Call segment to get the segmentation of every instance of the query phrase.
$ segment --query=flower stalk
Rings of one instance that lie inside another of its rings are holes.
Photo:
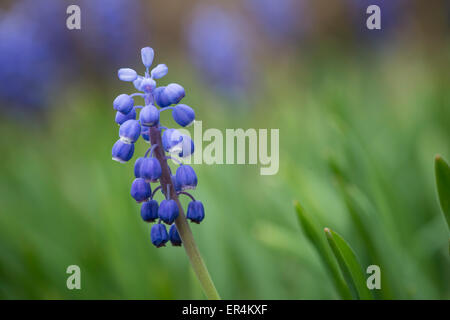
[[[206,266],[194,239],[192,232],[185,216],[184,211],[177,194],[172,183],[170,168],[169,168],[162,144],[161,132],[158,125],[150,128],[150,141],[153,146],[157,146],[154,150],[154,155],[161,165],[162,173],[160,178],[161,190],[169,190],[170,198],[176,202],[179,210],[179,215],[175,221],[176,227],[181,238],[187,255],[190,261],[192,267],[200,283],[207,298],[211,300],[219,300],[220,297],[211,278]]]

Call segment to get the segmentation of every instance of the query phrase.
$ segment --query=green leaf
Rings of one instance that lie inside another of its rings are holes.
[[[435,172],[437,188],[437,191],[441,208],[445,219],[450,231],[450,168],[447,162],[438,154],[435,158]],[[450,254],[450,238],[449,240],[449,256]]]
[[[442,211],[447,222],[450,231],[450,167],[443,158],[438,154],[435,159],[435,172],[436,178],[437,190]]]
[[[339,235],[333,231],[327,228],[324,229],[328,242],[337,260],[348,286],[352,289],[353,293],[357,299],[370,300],[374,298],[367,287],[365,275],[361,266],[354,252],[347,242]]]
[[[326,268],[330,274],[333,281],[335,287],[338,293],[342,299],[351,299],[352,297],[350,290],[346,285],[332,256],[332,254],[329,248],[326,244],[325,240],[322,235],[319,228],[315,226],[311,219],[303,208],[298,201],[295,201],[294,204],[296,210],[300,225],[304,232],[306,236],[316,249],[324,264]]]

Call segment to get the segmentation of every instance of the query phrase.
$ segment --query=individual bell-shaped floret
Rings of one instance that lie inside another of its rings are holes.
[[[117,124],[121,125],[128,120],[135,120],[137,115],[135,109],[133,108],[128,114],[124,114],[118,111],[117,112],[116,114],[115,121]]]
[[[178,192],[182,191],[181,188],[181,186],[176,179],[176,176],[175,175],[171,175],[171,178],[173,186],[176,192]]]
[[[131,159],[134,153],[134,144],[128,144],[122,141],[123,140],[118,140],[114,145],[112,149],[112,159],[121,163],[125,163]]]
[[[141,157],[137,159],[135,163],[134,170],[134,174],[136,178],[140,178],[141,177],[140,174],[140,167],[142,163],[142,162],[144,159],[144,157]]]
[[[172,84],[167,85],[163,93],[167,98],[171,105],[172,104],[177,104],[185,96],[185,92],[184,88],[180,85],[175,83],[170,83]]]
[[[172,224],[169,230],[169,239],[172,245],[175,246],[181,246],[182,242],[181,238],[176,228],[175,224]]]
[[[205,216],[204,209],[203,205],[201,201],[191,201],[188,206],[186,218],[189,219],[193,222],[198,224],[199,223],[203,220]]]
[[[161,201],[159,208],[158,213],[159,218],[164,222],[168,224],[172,224],[178,216],[179,215],[179,211],[177,203],[173,200],[168,199],[170,200],[165,200]]]
[[[147,157],[149,158],[145,158],[140,162],[139,167],[139,173],[140,177],[144,179],[148,182],[155,182],[160,178],[162,173],[162,169],[158,159],[151,157]]]
[[[118,70],[118,76],[120,80],[130,82],[135,81],[138,76],[136,71],[132,69],[128,68],[122,68]]]
[[[179,184],[180,184],[181,188],[181,190],[195,189],[197,185],[197,178],[196,174],[194,170],[191,166],[182,164],[178,168],[176,172],[176,179]]]
[[[167,95],[164,94],[165,86],[163,86],[156,88],[153,92],[153,94],[156,104],[160,106],[162,108],[169,106],[171,104],[167,96]]]
[[[122,141],[129,144],[135,143],[138,139],[141,133],[141,126],[137,120],[127,120],[127,121],[123,123],[120,127],[119,132],[119,136]]]
[[[182,140],[181,146],[181,150],[178,154],[178,156],[182,158],[190,156],[194,151],[194,144],[192,140],[189,136],[185,135],[182,135],[183,139]]]
[[[149,201],[143,202],[141,208],[141,218],[146,222],[154,222],[158,217],[158,207],[159,209],[158,202],[155,200],[151,200]]]
[[[140,90],[146,93],[151,93],[156,87],[156,83],[153,79],[149,78],[144,78],[141,83],[140,86]]]
[[[133,109],[134,101],[132,97],[126,94],[122,94],[118,96],[114,99],[113,105],[114,109],[124,114],[128,114]]]
[[[143,138],[145,142],[150,143],[150,132],[149,127],[141,126],[141,135]]]
[[[146,126],[148,127],[156,125],[159,121],[159,112],[157,108],[153,105],[146,105],[140,112],[139,118],[142,126]]]
[[[191,125],[194,122],[195,118],[195,114],[194,110],[190,107],[184,104],[180,104],[175,106],[172,112],[172,115],[175,122],[181,126],[184,127]]]
[[[140,178],[136,178],[133,182],[131,188],[131,195],[136,201],[137,202],[142,202],[150,198],[151,194],[151,187],[149,183],[147,183],[144,179]]]
[[[146,68],[148,68],[152,65],[154,57],[154,50],[150,47],[146,47],[141,49],[141,54],[142,62]]]
[[[166,228],[163,224],[159,223],[158,224],[154,224],[151,229],[151,240],[153,244],[154,245],[159,248],[160,247],[165,246],[168,240],[168,234]]]
[[[151,70],[151,77],[154,79],[159,79],[165,76],[168,72],[168,67],[164,64],[158,64],[156,67]]]
[[[166,152],[175,153],[177,153],[181,151],[181,143],[183,139],[182,135],[181,134],[178,130],[174,129],[166,129],[163,133],[162,139],[163,147]]]

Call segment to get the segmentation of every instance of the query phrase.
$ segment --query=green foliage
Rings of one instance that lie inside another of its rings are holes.
[[[259,176],[259,166],[195,165],[200,184],[195,192],[205,205],[206,217],[200,228],[192,226],[194,236],[218,290],[224,299],[333,299],[347,297],[336,286],[336,273],[341,274],[334,257],[327,263],[319,252],[330,251],[321,227],[327,226],[343,235],[357,253],[362,268],[375,263],[381,267],[382,289],[374,293],[376,298],[413,299],[450,299],[450,264],[446,245],[442,240],[449,236],[439,211],[430,157],[436,153],[449,154],[450,83],[440,70],[450,69],[419,57],[405,60],[390,54],[388,60],[347,59],[333,52],[280,62],[275,61],[264,69],[270,76],[259,78],[266,86],[249,100],[228,102],[214,95],[206,86],[195,81],[195,70],[183,70],[185,59],[180,59],[180,68],[172,68],[173,75],[187,90],[186,103],[195,108],[197,119],[202,120],[204,128],[280,128],[280,171],[275,176]],[[201,290],[195,282],[183,249],[170,247],[156,250],[150,243],[148,226],[139,219],[139,207],[128,194],[133,175],[133,163],[122,165],[111,160],[110,150],[118,135],[111,103],[120,87],[105,93],[87,80],[82,87],[70,83],[63,97],[51,97],[56,106],[44,122],[33,116],[19,121],[4,117],[0,119],[0,151],[0,298],[45,299],[194,299],[203,298]],[[292,207],[292,199],[300,198],[321,241],[312,243],[306,232],[300,232]],[[82,290],[66,289],[66,267],[73,264],[81,266]],[[136,153],[143,154],[146,145],[139,141]],[[341,173],[330,170],[332,160]],[[170,124],[170,114],[166,113],[163,121]]]
[[[341,270],[348,285],[351,289],[356,299],[368,300],[373,299],[373,297],[366,284],[366,280],[361,266],[353,250],[345,240],[340,235],[329,229],[325,228],[324,230],[329,244],[337,260]]]
[[[438,155],[435,159],[435,173],[436,179],[437,189],[439,200],[442,210],[444,217],[446,220],[450,231],[450,168],[446,161],[442,157]],[[450,239],[449,241],[449,255],[450,253]]]
[[[299,202],[295,202],[294,205],[297,212],[297,216],[304,233],[308,239],[315,248],[320,256],[330,275],[331,276],[336,289],[342,299],[350,299],[351,295],[349,289],[345,284],[336,264],[333,258],[330,250],[316,225],[313,222],[306,212],[301,206]]]

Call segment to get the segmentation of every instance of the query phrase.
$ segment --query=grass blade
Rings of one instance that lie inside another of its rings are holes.
[[[342,299],[351,299],[352,297],[350,290],[346,285],[333,258],[332,259],[332,254],[327,245],[318,228],[314,224],[306,212],[297,200],[294,204],[296,210],[300,225],[304,232],[306,236],[316,249],[324,264],[326,268],[331,275],[334,284],[337,291],[339,295]]]
[[[435,172],[437,188],[437,191],[441,208],[445,219],[450,231],[450,168],[447,162],[438,154],[435,158]],[[449,240],[449,256],[450,254],[450,238]]]
[[[339,235],[333,231],[327,228],[324,229],[329,244],[337,260],[345,279],[355,295],[358,299],[369,300],[374,299],[366,284],[366,280],[361,266],[354,252],[347,242]]]
[[[450,167],[446,162],[441,156],[437,155],[435,159],[435,171],[437,187],[438,194],[440,203],[443,213],[448,225],[450,231]]]

